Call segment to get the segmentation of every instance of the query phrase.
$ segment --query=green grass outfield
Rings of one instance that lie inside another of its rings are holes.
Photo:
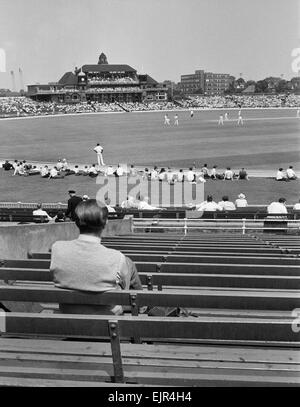
[[[68,198],[67,191],[70,189],[75,189],[79,195],[88,194],[91,198],[96,196],[99,187],[96,183],[96,179],[88,177],[70,175],[63,179],[51,180],[41,178],[37,175],[28,177],[24,177],[18,176],[12,177],[12,172],[6,172],[0,169],[0,201],[13,202],[17,201],[24,202],[66,202]],[[276,182],[275,180],[263,178],[252,178],[248,181],[214,181],[208,180],[204,185],[204,194],[212,194],[216,201],[220,201],[223,195],[229,195],[230,199],[235,200],[238,194],[242,192],[246,195],[249,204],[265,204],[277,199],[282,196],[288,200],[287,204],[293,204],[300,199],[300,181],[282,182]]]
[[[55,162],[59,158],[67,158],[70,163],[95,163],[94,145],[98,142],[105,148],[104,155],[105,162],[115,164],[119,162],[140,165],[149,165],[187,167],[196,161],[197,165],[207,163],[209,167],[215,164],[221,168],[230,166],[237,171],[241,166],[262,171],[275,171],[280,166],[285,168],[291,164],[300,172],[300,141],[299,136],[300,120],[296,118],[296,109],[244,109],[243,114],[245,122],[243,127],[236,126],[237,110],[228,110],[230,121],[222,127],[218,127],[217,123],[220,111],[194,111],[194,119],[190,118],[189,112],[179,111],[179,126],[164,127],[164,112],[150,112],[111,114],[100,114],[8,120],[0,120],[0,159],[12,158]],[[70,188],[76,188],[79,192],[95,196],[97,189],[95,180],[71,176],[61,180],[51,181],[43,180],[38,177],[11,177],[1,171],[0,180],[1,201],[66,201],[66,191]],[[218,200],[226,191],[233,200],[238,192],[245,192],[250,203],[257,204],[268,202],[282,195],[291,203],[298,199],[299,189],[299,182],[279,183],[272,180],[252,178],[248,183],[207,182],[204,190],[211,192]],[[174,113],[168,112],[172,125]]]

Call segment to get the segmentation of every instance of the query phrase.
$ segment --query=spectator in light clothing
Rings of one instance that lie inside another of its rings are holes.
[[[228,196],[223,196],[222,199],[218,204],[222,209],[223,210],[229,211],[232,210],[236,210],[236,208],[233,202],[229,201],[229,200]]]
[[[139,202],[138,207],[139,210],[155,210],[166,209],[164,208],[155,207],[149,204],[149,199],[148,197],[144,197],[144,199]]]
[[[285,198],[279,198],[278,202],[272,202],[267,208],[268,215],[269,214],[287,214],[287,209],[285,204],[286,200]]]
[[[297,203],[293,206],[293,210],[300,210],[300,199],[298,203]]]
[[[284,174],[283,169],[284,168],[279,168],[278,172],[277,170],[276,181],[286,181],[287,179]]]
[[[157,167],[156,165],[152,171],[151,172],[151,176],[150,174],[151,180],[157,180],[158,178],[158,172]]]
[[[47,165],[45,165],[45,166],[41,168],[40,174],[42,178],[48,178],[49,176],[49,169]]]
[[[50,221],[54,219],[53,218],[49,216],[47,212],[42,209],[42,204],[38,204],[37,207],[37,209],[33,211],[33,216],[42,216],[46,218]]]
[[[187,173],[186,178],[188,182],[194,182],[196,177],[192,167],[190,167],[188,172]]]
[[[81,202],[76,208],[76,224],[79,229],[80,234],[77,239],[69,241],[58,241],[53,244],[52,248],[50,269],[53,274],[55,285],[60,288],[64,288],[93,293],[102,293],[106,291],[126,289],[142,290],[142,286],[136,268],[132,262],[119,251],[107,248],[101,244],[101,235],[107,222],[108,214],[108,210],[104,205],[100,207],[94,198],[85,202]],[[60,312],[64,313],[85,314],[110,314],[119,315],[123,313],[123,308],[118,305],[100,305],[66,304],[59,304]]]
[[[296,180],[297,178],[295,171],[293,170],[293,166],[289,166],[289,167],[286,171],[288,181],[289,180]]]
[[[211,171],[211,179],[216,180],[217,178],[217,169],[216,171],[217,166],[215,165],[214,165]]]
[[[203,202],[199,205],[196,205],[196,209],[199,211],[218,211],[216,210],[222,211],[223,207],[222,209],[221,205],[220,205],[213,201],[213,197],[211,195],[207,195],[207,200]]]
[[[184,182],[184,180],[185,176],[184,178],[183,168],[182,170],[181,168],[177,174],[177,181],[180,182]]]
[[[235,204],[237,208],[246,207],[248,206],[247,199],[246,201],[246,196],[242,193],[238,195],[238,199],[236,199]]]
[[[229,168],[231,167],[227,167],[227,168],[224,174],[224,182],[225,180],[229,180],[233,181],[233,171]]]

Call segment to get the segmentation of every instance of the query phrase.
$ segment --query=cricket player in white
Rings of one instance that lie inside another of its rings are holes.
[[[96,147],[94,149],[95,153],[96,151],[98,163],[99,166],[103,166],[105,165],[103,159],[102,152],[103,154],[103,147],[98,143]]]
[[[219,120],[218,125],[224,125],[224,121],[222,113],[219,117]]]
[[[164,120],[165,118],[164,124],[166,125],[170,125],[170,120],[167,113],[166,115],[165,113]]]
[[[228,115],[227,111],[224,116],[225,117],[225,121],[229,121]]]
[[[298,109],[297,112],[297,118],[300,118],[300,109]]]
[[[175,114],[174,119],[174,125],[177,126],[179,125],[179,121],[178,116],[179,115]]]
[[[237,125],[241,125],[239,124],[243,125],[243,120],[241,112],[241,110],[239,110],[238,115],[238,120]]]

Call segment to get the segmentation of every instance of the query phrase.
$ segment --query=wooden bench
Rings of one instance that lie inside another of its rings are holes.
[[[136,291],[129,291],[125,290],[117,291],[108,291],[100,294],[94,293],[75,292],[75,291],[45,286],[38,287],[26,286],[12,286],[0,286],[0,301],[36,302],[41,303],[50,303],[108,305],[116,305],[131,306],[132,315],[138,315],[140,307],[146,306],[151,307],[177,307],[201,309],[230,309],[253,310],[292,311],[296,308],[300,308],[300,293],[295,290],[271,290],[259,289],[253,290],[208,288],[195,291],[191,290],[175,290],[166,292]]]
[[[225,263],[195,263],[173,262],[163,262],[140,261],[135,262],[138,272],[151,272],[192,273],[219,274],[254,275],[267,275],[300,276],[300,265],[292,265],[276,264],[272,265],[264,264],[257,264]],[[0,261],[0,268],[19,269],[49,269],[50,265],[50,260],[37,260],[33,259],[23,260],[12,260],[9,259]]]
[[[85,383],[92,386],[113,383],[184,386],[300,386],[298,349],[293,349],[299,339],[295,334],[291,337],[288,320],[277,320],[269,321],[258,319],[234,321],[230,318],[169,318],[62,315],[8,313],[6,317],[6,336],[23,335],[33,335],[35,339],[0,338],[0,382],[23,384],[22,379],[27,379],[30,386],[35,378],[44,385],[52,384],[78,381],[78,386]],[[142,340],[150,341],[155,344],[139,344],[121,343],[138,334]],[[66,341],[52,340],[48,337],[55,336],[73,338],[78,341]],[[107,340],[111,343],[91,342],[100,338]],[[200,342],[197,346],[185,345],[190,341]],[[176,343],[164,345],[158,343],[165,340]],[[226,338],[230,338],[230,346],[226,345]],[[86,338],[87,342],[81,342],[79,338]],[[272,341],[262,343],[266,337]],[[279,344],[287,349],[275,348]],[[207,344],[201,346],[201,341]]]
[[[123,252],[135,262],[141,262],[145,261],[154,262],[168,262],[199,263],[228,263],[251,264],[269,264],[271,265],[280,263],[282,265],[300,265],[300,259],[296,256],[287,256],[281,255],[277,257],[275,256],[269,256],[259,255],[261,256],[239,255],[234,256],[231,252],[227,254],[217,253],[217,255],[212,253],[200,255],[201,254],[175,254],[171,253],[163,254],[159,254],[150,252],[146,253],[132,252]],[[30,258],[37,259],[51,259],[51,253],[37,253],[29,253]]]
[[[187,273],[170,273],[156,272],[152,273],[140,272],[139,274],[142,284],[148,288],[148,290],[153,290],[156,286],[159,290],[170,287],[191,287],[195,288],[204,287],[258,288],[275,289],[300,289],[300,276],[289,276],[283,275],[279,276],[273,275],[266,276],[261,274],[253,275],[223,274],[207,274],[201,273],[197,274]],[[9,281],[16,281],[52,282],[54,278],[48,269],[20,269],[0,268],[0,280]]]

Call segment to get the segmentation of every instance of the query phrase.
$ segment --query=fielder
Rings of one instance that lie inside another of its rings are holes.
[[[98,163],[99,166],[103,166],[105,165],[103,159],[103,154],[102,156],[103,151],[103,147],[98,143],[96,147],[94,149],[95,153],[96,151]]]

